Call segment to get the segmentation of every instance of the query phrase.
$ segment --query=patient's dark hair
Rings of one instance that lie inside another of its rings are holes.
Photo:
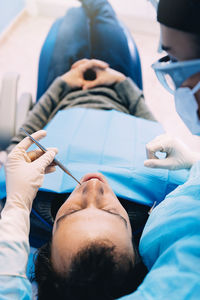
[[[135,261],[132,256],[124,253],[119,255],[115,253],[115,246],[107,242],[94,242],[81,249],[73,259],[70,265],[69,270],[64,274],[57,273],[54,269],[51,260],[51,242],[40,248],[37,254],[35,262],[35,279],[38,284],[38,299],[41,300],[45,299],[52,300],[66,299],[73,300],[103,300],[116,299],[134,291],[143,280],[147,272],[147,270],[137,256]]]

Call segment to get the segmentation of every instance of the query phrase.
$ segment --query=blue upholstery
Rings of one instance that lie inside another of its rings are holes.
[[[48,71],[48,67],[50,63],[51,59],[53,53],[56,40],[57,33],[60,25],[62,21],[62,18],[60,18],[56,20],[52,26],[46,38],[44,43],[40,54],[39,65],[38,81],[37,94],[37,100],[40,98],[45,91],[44,88],[47,76]]]
[[[111,15],[112,21],[106,20],[103,25],[101,24],[97,26],[96,24],[91,25],[97,30],[97,35],[104,34],[103,38],[107,44],[107,48],[102,41],[102,35],[100,38],[99,45],[103,48],[99,50],[98,39],[93,41],[94,33],[91,29],[91,41],[97,45],[98,51],[92,51],[92,46],[90,43],[89,31],[90,21],[82,7],[74,7],[69,9],[64,17],[57,19],[53,24],[43,45],[40,56],[39,65],[38,80],[37,101],[40,98],[54,79],[68,70],[73,62],[86,57],[91,59],[95,54],[94,58],[101,59],[108,62],[110,66],[130,77],[142,90],[142,75],[140,59],[138,50],[134,40],[129,31],[123,24],[118,21],[116,17]],[[52,77],[49,80],[49,73],[53,73],[50,77]],[[110,44],[113,45],[113,49],[110,49]],[[113,41],[110,40],[113,33]],[[60,64],[65,66],[56,66]],[[105,30],[108,26],[109,30]],[[82,31],[78,29],[82,27]],[[110,60],[115,60],[115,64],[114,62]]]
[[[134,69],[135,73],[135,76],[132,76],[133,81],[136,83],[141,90],[143,89],[142,74],[141,64],[139,52],[137,48],[137,46],[129,30],[123,25],[123,28],[127,39],[130,52],[131,57],[135,67]]]

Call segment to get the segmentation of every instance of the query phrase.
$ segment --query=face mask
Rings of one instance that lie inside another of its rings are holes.
[[[191,133],[196,135],[200,135],[200,121],[198,117],[197,110],[198,112],[198,105],[195,98],[194,94],[200,89],[200,82],[191,90],[191,89],[186,87],[182,88],[179,88],[174,92],[176,110],[180,117],[186,125],[191,132]]]

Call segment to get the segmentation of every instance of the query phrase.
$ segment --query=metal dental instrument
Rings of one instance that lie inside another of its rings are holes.
[[[53,162],[54,163],[58,166],[66,173],[70,176],[80,185],[82,184],[70,173],[70,172],[63,164],[56,159],[54,159]],[[36,144],[44,153],[47,152],[47,149],[43,146],[28,133],[24,128],[20,128],[20,130],[21,130]]]

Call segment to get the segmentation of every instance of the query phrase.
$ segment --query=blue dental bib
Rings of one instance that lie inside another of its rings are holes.
[[[123,113],[114,110],[110,111],[80,108],[74,108],[62,111],[59,111],[50,123],[46,127],[47,133],[47,137],[42,140],[42,144],[46,147],[57,147],[59,150],[57,157],[71,172],[79,181],[85,173],[100,172],[104,174],[117,196],[145,205],[152,206],[155,201],[158,203],[162,201],[168,193],[175,189],[177,185],[184,183],[188,175],[188,171],[173,171],[148,169],[143,166],[146,155],[145,145],[156,136],[162,134],[163,130],[160,124]],[[72,191],[76,187],[76,182],[61,170],[58,167],[55,173],[47,175],[41,188],[44,191],[50,191],[60,193],[67,193]],[[0,198],[5,197],[5,177],[2,169],[0,175]]]

